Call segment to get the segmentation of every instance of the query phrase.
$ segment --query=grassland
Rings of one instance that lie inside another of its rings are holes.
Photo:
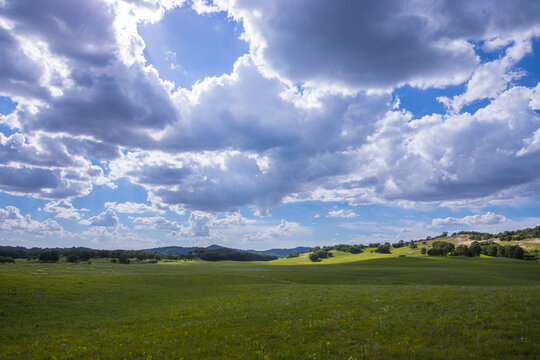
[[[391,255],[335,253],[336,257],[314,264],[302,257],[264,263],[192,262],[113,264],[103,260],[76,264],[64,262],[45,264],[20,259],[14,264],[0,264],[0,359],[396,359],[536,359],[540,351],[540,262],[493,258],[424,258],[414,250],[399,248]]]

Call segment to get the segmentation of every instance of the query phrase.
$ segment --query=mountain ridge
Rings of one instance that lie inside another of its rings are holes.
[[[265,250],[258,250],[250,249],[246,250],[242,249],[230,248],[230,249],[241,252],[245,252],[265,254],[274,255],[281,257],[287,256],[292,253],[304,253],[309,251],[312,248],[310,247],[299,246],[294,248],[276,248]],[[196,249],[201,247],[193,247],[171,246],[166,246],[162,247],[145,249],[143,250],[154,252],[166,254],[186,254]],[[202,247],[211,250],[216,250],[227,247],[215,244],[213,244],[206,247]]]

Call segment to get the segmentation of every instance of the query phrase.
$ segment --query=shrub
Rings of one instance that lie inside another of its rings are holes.
[[[58,251],[54,250],[44,250],[46,251],[42,251],[39,255],[39,261],[46,262],[58,262],[60,257]]]
[[[310,253],[309,258],[312,262],[319,262],[320,260],[316,253],[315,252],[311,252],[313,253]]]
[[[119,261],[119,263],[124,264],[129,264],[130,262],[129,257],[125,254],[121,254],[118,259]]]
[[[427,255],[430,256],[445,256],[454,251],[454,245],[451,243],[443,241],[436,241],[432,244],[432,248],[428,249],[427,251]]]
[[[380,253],[386,254],[390,254],[391,252],[390,248],[390,244],[388,242],[383,245],[379,245],[375,250],[375,252]]]
[[[471,245],[469,249],[471,256],[480,256],[481,252],[482,252],[482,248],[479,242],[478,241],[474,241]]]
[[[1,258],[0,256],[0,263],[15,263],[15,260],[10,257],[6,257],[2,256]]]
[[[66,259],[68,262],[72,262],[75,263],[79,261],[79,258],[77,254],[71,253],[73,254],[69,254]]]
[[[292,258],[299,257],[299,253],[291,253],[286,256],[288,258]]]
[[[426,254],[427,250],[425,247],[422,247],[420,251],[422,255],[423,254]]]
[[[469,253],[469,248],[465,245],[458,245],[455,250],[452,254],[454,256],[467,256]]]

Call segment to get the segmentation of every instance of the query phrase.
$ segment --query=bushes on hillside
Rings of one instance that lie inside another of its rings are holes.
[[[430,256],[446,256],[450,253],[454,251],[454,245],[451,243],[443,241],[434,241],[431,248],[427,250],[427,255]]]
[[[391,252],[391,247],[389,243],[388,242],[383,245],[379,245],[374,251],[378,253],[386,254],[390,254]]]
[[[482,255],[480,254],[496,257],[504,257],[518,259],[525,259],[525,253],[524,249],[516,245],[502,245],[489,241],[482,242],[474,241],[470,246],[464,245],[460,245],[454,248],[452,243],[440,241],[433,242],[433,247],[427,250],[427,254],[430,256],[445,256],[449,255],[456,256],[461,256],[476,257]]]
[[[314,247],[310,249],[310,252],[314,252],[320,250],[329,251],[334,250],[356,254],[362,253],[365,246],[363,245],[355,245],[341,244],[337,244],[339,245],[329,246],[323,246],[322,248],[319,246]]]
[[[309,256],[309,259],[314,262],[320,261],[320,259],[329,258],[327,257],[332,257],[333,255],[330,251],[322,250],[323,249],[312,252]]]
[[[479,241],[486,240],[494,238],[498,238],[503,241],[523,240],[529,238],[536,238],[540,237],[540,226],[537,226],[533,228],[527,228],[522,230],[506,231],[496,234],[485,233],[473,231],[462,231],[454,233],[454,235],[469,235],[471,240]]]

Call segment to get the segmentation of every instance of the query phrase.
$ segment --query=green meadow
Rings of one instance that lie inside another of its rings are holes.
[[[268,262],[217,262],[183,261],[152,264],[135,261],[127,265],[97,259],[89,263],[40,263],[34,260],[19,260],[14,264],[0,264],[0,359],[537,359],[540,352],[540,262],[497,258],[426,257],[408,248],[401,248],[388,255],[366,252],[357,255],[335,252],[335,256],[313,264],[305,256]]]

